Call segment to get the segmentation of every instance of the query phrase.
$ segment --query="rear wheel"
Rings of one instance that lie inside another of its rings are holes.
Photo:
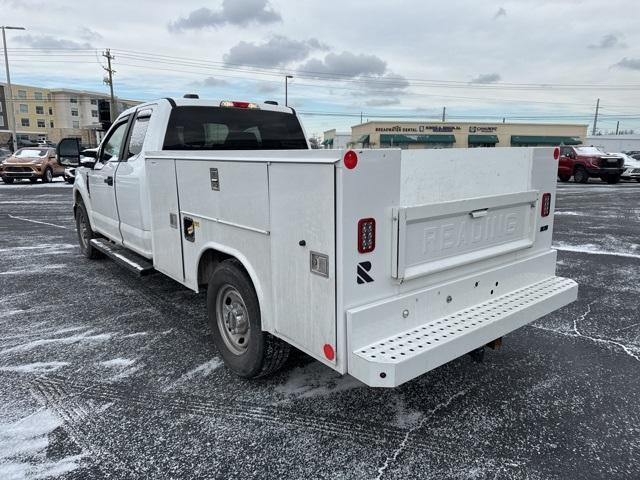
[[[560,175],[558,176],[561,182],[568,182],[570,180],[571,176],[572,175]]]
[[[577,167],[574,173],[574,182],[579,183],[587,183],[589,179],[589,176],[587,172],[584,168],[579,166],[580,167]]]
[[[7,184],[12,184],[14,182],[14,178],[4,177],[2,177],[3,182]]]
[[[90,259],[95,259],[102,258],[103,254],[92,246],[90,242],[93,238],[98,238],[91,228],[91,227],[86,209],[82,201],[80,201],[76,208],[75,214],[76,226],[80,248],[81,251],[84,256]]]
[[[620,175],[603,175],[602,177],[601,175],[601,179],[609,184],[617,184],[620,180]]]
[[[267,375],[278,370],[288,358],[290,348],[288,344],[266,332],[262,331],[260,310],[257,295],[250,278],[236,259],[222,261],[216,268],[208,282],[207,301],[209,322],[215,344],[224,360],[226,366],[236,374],[245,378],[255,378]]]

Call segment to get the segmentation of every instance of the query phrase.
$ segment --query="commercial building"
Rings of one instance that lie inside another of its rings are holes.
[[[16,136],[18,140],[35,142],[45,140],[56,142],[65,137],[78,137],[84,144],[95,145],[99,142],[104,132],[100,120],[98,105],[100,101],[109,101],[109,96],[101,93],[79,90],[53,88],[52,89],[16,84],[12,84],[14,113],[16,124]],[[5,145],[11,142],[11,134],[8,103],[9,99],[6,84],[0,83],[0,145]],[[141,102],[118,99],[117,111],[120,112]]]
[[[615,153],[634,151],[640,151],[640,135],[636,134],[628,134],[626,135],[598,135],[586,137],[585,144],[599,147],[605,151]]]
[[[502,123],[466,122],[422,122],[418,121],[404,122],[374,121],[352,126],[351,146],[367,148],[446,148],[530,146],[576,145],[584,143],[587,133],[587,125],[579,124]]]
[[[335,128],[324,132],[323,136],[324,140],[322,143],[325,149],[345,149],[351,141],[352,137],[351,132],[337,132]]]

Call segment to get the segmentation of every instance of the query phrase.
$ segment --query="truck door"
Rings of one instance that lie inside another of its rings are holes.
[[[143,146],[152,112],[152,108],[144,107],[136,112],[124,150],[125,153],[118,167],[115,180],[116,184],[115,193],[119,212],[120,230],[122,237],[123,245],[151,259],[152,251],[151,236],[146,199],[142,190],[145,164]]]
[[[91,202],[91,212],[95,229],[118,243],[122,241],[119,226],[119,220],[114,185],[115,176],[119,164],[128,123],[128,117],[113,125],[98,151],[98,158],[94,169],[89,172],[88,179]]]
[[[559,175],[572,175],[573,171],[573,162],[572,158],[573,148],[566,146],[562,146],[560,149],[560,154],[558,171]]]

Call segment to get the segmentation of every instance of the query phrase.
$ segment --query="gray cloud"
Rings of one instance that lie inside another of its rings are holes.
[[[15,38],[22,43],[45,51],[54,49],[83,48],[93,48],[90,43],[82,43],[71,40],[56,38],[49,35],[22,35]]]
[[[227,86],[231,83],[226,80],[213,77],[208,77],[199,81],[193,82],[189,85],[196,87],[218,87]]]
[[[471,83],[484,84],[488,84],[497,82],[501,80],[501,76],[499,74],[495,73],[491,73],[489,74],[481,74],[479,75],[475,78],[471,80]]]
[[[230,49],[228,53],[223,56],[225,63],[232,65],[246,65],[272,67],[281,66],[288,64],[294,61],[300,61],[305,59],[314,50],[327,48],[322,43],[315,39],[304,41],[293,40],[283,36],[278,36],[273,37],[263,44],[256,44],[242,41]]]
[[[319,76],[333,74],[352,78],[362,75],[381,75],[385,73],[387,68],[387,63],[375,55],[355,54],[345,51],[340,54],[330,53],[326,56],[324,60],[315,59],[311,59],[301,66],[300,69],[307,72],[318,74]]]
[[[383,98],[374,98],[365,102],[365,106],[379,107],[390,106],[399,104],[400,100],[397,98],[390,98],[387,97]]]
[[[640,58],[630,58],[624,57],[622,60],[614,65],[620,68],[628,69],[633,70],[640,70]]]
[[[365,94],[369,94],[375,91],[378,91],[387,95],[391,95],[399,93],[405,90],[410,85],[406,78],[401,75],[390,73],[369,77],[363,77],[362,81],[367,91]]]
[[[80,27],[78,30],[78,35],[81,39],[89,41],[101,40],[103,37],[100,33],[87,27]]]
[[[193,29],[201,29],[211,27],[216,28],[228,24],[240,26],[245,26],[251,23],[266,24],[277,22],[282,20],[281,16],[270,7],[268,0],[223,0],[222,8],[216,11],[203,7],[193,11],[187,17],[182,17],[168,25],[169,31],[179,31]]]
[[[284,91],[284,86],[278,86],[278,85],[274,83],[261,82],[257,85],[256,90],[258,93],[267,94],[276,92],[280,90]]]
[[[607,34],[602,37],[598,43],[589,45],[588,48],[593,49],[610,49],[616,47],[623,48],[627,46],[622,42],[620,37],[614,34]]]
[[[500,7],[495,13],[493,18],[494,20],[507,15],[507,14],[506,10],[502,7]]]

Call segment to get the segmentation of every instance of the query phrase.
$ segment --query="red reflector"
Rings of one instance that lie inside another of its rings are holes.
[[[238,108],[257,109],[258,105],[254,103],[249,102],[233,101],[222,101],[220,104],[221,107],[233,107]]]
[[[376,224],[375,219],[371,218],[367,218],[359,220],[358,225],[358,252],[362,254],[372,252],[375,248],[375,228]]]
[[[558,160],[560,156],[560,149],[556,147],[554,150],[553,154],[553,158],[556,160]]]
[[[551,194],[549,193],[544,193],[542,198],[541,209],[541,215],[542,217],[546,217],[550,214],[551,202]]]
[[[335,356],[335,352],[333,347],[329,344],[325,344],[323,347],[323,351],[326,358],[331,361],[334,360]]]
[[[352,150],[350,150],[345,153],[344,158],[344,164],[347,169],[353,169],[357,166],[358,158],[356,152]]]

